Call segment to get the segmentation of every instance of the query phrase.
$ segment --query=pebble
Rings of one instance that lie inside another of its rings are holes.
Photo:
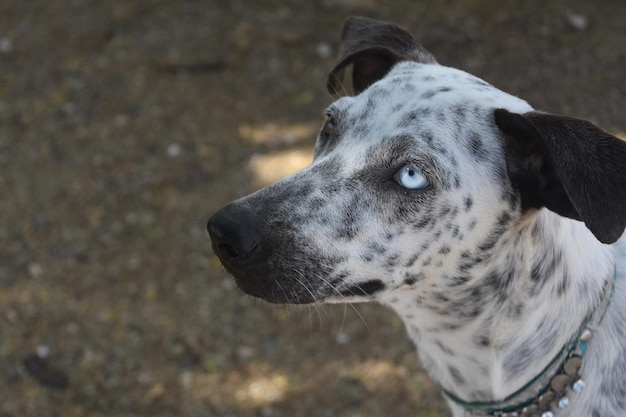
[[[43,271],[43,270],[42,266],[36,263],[34,263],[29,265],[28,270],[32,278],[38,278],[42,275]]]
[[[10,53],[13,49],[13,43],[11,39],[4,37],[5,38],[0,38],[0,53]]]
[[[568,25],[574,29],[579,31],[583,31],[587,29],[589,25],[589,20],[585,15],[573,13],[567,13],[566,18]]]
[[[326,42],[322,42],[317,45],[316,51],[319,57],[323,59],[326,59],[330,57],[332,53],[332,49],[330,45]]]
[[[178,144],[172,144],[168,146],[167,151],[167,155],[172,158],[179,157],[182,152],[182,147]]]
[[[38,345],[36,348],[36,354],[39,358],[44,359],[49,357],[51,353],[51,348],[47,345],[45,345],[41,344],[43,345]]]

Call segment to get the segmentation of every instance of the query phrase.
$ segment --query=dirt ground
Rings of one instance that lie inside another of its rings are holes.
[[[623,0],[583,1],[445,0],[440,2],[363,0],[226,0],[192,1],[0,0],[0,417],[61,416],[315,417],[446,416],[446,409],[435,385],[423,374],[400,321],[389,310],[373,305],[289,308],[272,306],[243,295],[212,255],[204,224],[211,213],[228,202],[307,164],[323,109],[332,100],[324,91],[325,76],[334,59],[341,25],[348,14],[361,14],[402,23],[444,64],[462,68],[551,112],[587,118],[615,133],[626,132],[626,4]]]

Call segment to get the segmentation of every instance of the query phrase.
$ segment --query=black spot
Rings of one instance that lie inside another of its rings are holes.
[[[311,198],[308,202],[308,207],[311,212],[318,212],[323,208],[326,206],[328,200],[318,197],[313,197],[315,198]]]
[[[460,176],[456,175],[455,175],[454,179],[454,183],[453,185],[456,189],[460,188],[461,184]]]
[[[563,295],[567,290],[569,286],[568,284],[569,282],[569,278],[568,274],[564,272],[562,276],[558,286],[557,287],[557,294],[559,297]]]
[[[402,120],[398,124],[399,127],[408,127],[416,125],[419,120],[423,120],[429,116],[432,111],[428,108],[419,108],[419,109],[411,111],[402,117]]]
[[[448,323],[444,323],[441,325],[441,329],[447,331],[454,331],[459,329],[465,325],[463,323],[459,321],[460,322]]]
[[[406,268],[412,267],[418,258],[419,256],[419,254],[414,254],[409,259],[404,265],[405,269]]]
[[[533,283],[531,290],[531,295],[534,296],[538,294],[546,283],[554,274],[558,267],[560,266],[562,258],[562,253],[558,251],[555,253],[545,253],[534,262],[531,269],[531,279]]]
[[[358,234],[358,228],[352,227],[352,225],[350,224],[344,224],[340,229],[336,230],[334,237],[338,240],[343,240],[350,241],[354,239]]]
[[[493,248],[498,241],[502,235],[506,231],[506,227],[512,219],[511,215],[505,211],[499,215],[496,226],[490,233],[487,239],[486,239],[480,244],[478,248],[482,251],[487,251]]]
[[[515,210],[520,200],[519,196],[515,191],[511,190],[505,190],[503,194],[502,199],[508,203],[511,210]]]
[[[413,228],[417,230],[418,229],[422,229],[426,227],[432,220],[432,218],[428,217],[424,217],[418,222],[413,225]]]
[[[397,261],[399,256],[398,254],[395,254],[386,259],[385,264],[386,269],[390,270],[397,265]]]
[[[435,339],[435,343],[440,350],[447,355],[453,357],[455,356],[455,352],[446,345],[441,342],[442,341],[436,340]]]
[[[421,135],[427,143],[432,145],[434,141],[434,134],[430,131],[425,131],[427,132],[423,132]]]
[[[353,285],[345,289],[340,291],[340,295],[351,296],[368,296],[372,295],[377,292],[381,291],[385,289],[385,285],[382,281],[378,280],[373,280],[362,283]]]
[[[439,303],[448,303],[450,300],[448,296],[447,297],[444,293],[436,292],[438,293],[434,293],[432,297],[434,301],[438,302]]]
[[[473,337],[473,341],[475,345],[481,348],[485,348],[490,346],[490,341],[489,337],[485,335],[475,334]]]
[[[415,274],[407,273],[405,276],[404,282],[408,285],[412,285],[419,281],[422,277],[422,274]]]
[[[465,272],[469,271],[475,267],[475,266],[483,262],[488,258],[484,254],[480,254],[473,256],[468,252],[463,252],[461,255],[462,260],[459,264],[459,269],[461,272]]]
[[[468,143],[468,148],[471,155],[475,157],[479,161],[483,161],[488,158],[488,153],[483,144],[482,140],[478,134],[472,133],[470,136]]]
[[[458,116],[459,119],[464,119],[466,115],[466,111],[467,111],[466,107],[462,105],[456,105],[453,107],[453,111],[456,116]]]
[[[404,92],[413,92],[417,89],[416,88],[413,84],[409,83],[406,83],[403,88]]]
[[[451,248],[449,246],[445,245],[439,251],[440,254],[445,255],[449,254],[451,252]]]
[[[449,371],[456,385],[464,385],[466,382],[461,373],[456,367],[450,366],[448,367]]]
[[[464,199],[465,208],[466,212],[470,210],[473,205],[473,201],[471,197],[470,198],[469,196]]]
[[[507,306],[506,312],[506,316],[511,319],[516,320],[520,319],[525,306],[521,303],[514,303],[516,304],[511,304]]]
[[[448,279],[447,284],[450,287],[454,287],[462,285],[470,281],[471,277],[468,275],[456,275]]]

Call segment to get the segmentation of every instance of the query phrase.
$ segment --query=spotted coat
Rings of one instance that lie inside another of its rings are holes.
[[[339,90],[346,65],[353,64],[354,96],[343,96],[326,109],[326,120],[318,136],[313,163],[307,168],[231,204],[213,216],[208,225],[216,254],[244,291],[273,303],[327,303],[377,301],[392,307],[404,321],[426,370],[441,387],[470,402],[503,398],[533,378],[576,332],[586,315],[597,307],[606,281],[617,265],[617,281],[613,302],[592,343],[582,371],[589,385],[559,416],[624,417],[626,407],[626,238],[618,241],[626,222],[626,145],[588,122],[537,112],[525,101],[502,91],[468,73],[441,65],[398,26],[354,17],[345,24],[338,63],[329,76],[328,88]],[[470,415],[456,405],[450,403],[454,417]]]

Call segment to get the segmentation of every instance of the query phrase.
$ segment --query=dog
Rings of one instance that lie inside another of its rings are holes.
[[[586,121],[537,111],[523,100],[506,93],[467,72],[443,66],[407,32],[394,24],[353,16],[344,25],[337,63],[330,73],[327,86],[332,93],[342,90],[345,71],[351,65],[354,95],[341,97],[328,108],[317,141],[311,166],[226,206],[211,217],[207,226],[214,252],[244,292],[272,303],[303,304],[378,301],[398,312],[427,372],[439,384],[453,416],[626,417],[626,237],[622,237],[626,223],[626,143]]]

